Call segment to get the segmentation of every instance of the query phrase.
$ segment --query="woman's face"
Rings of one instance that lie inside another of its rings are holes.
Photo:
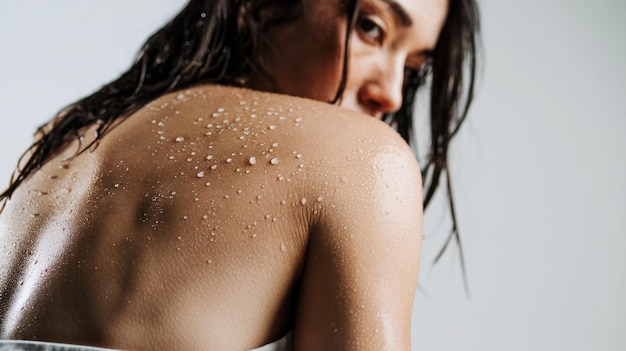
[[[402,104],[402,89],[406,70],[419,70],[428,59],[435,46],[448,11],[448,0],[363,0],[357,12],[355,25],[350,40],[348,77],[345,90],[340,105],[348,109],[363,112],[380,119],[383,114],[398,110]],[[266,50],[261,53],[267,71],[275,80],[276,86],[265,79],[253,79],[251,87],[271,91],[323,101],[332,101],[338,89],[342,73],[344,47],[347,17],[338,0],[304,0],[303,16],[295,21],[270,28],[264,35],[267,40]]]

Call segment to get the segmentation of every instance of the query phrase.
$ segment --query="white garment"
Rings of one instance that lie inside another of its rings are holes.
[[[249,351],[292,351],[292,331],[290,331],[284,336],[278,340],[255,349]]]
[[[94,347],[47,342],[16,340],[0,340],[0,351],[117,351],[117,350]],[[291,331],[278,340],[255,349],[249,351],[291,351],[292,339],[292,333]]]
[[[94,347],[47,342],[16,340],[0,340],[0,351],[117,351],[117,350]],[[255,349],[249,351],[291,351],[292,337],[292,333],[291,331],[278,340]]]
[[[95,347],[48,342],[21,340],[0,340],[0,351],[117,351],[117,350]]]

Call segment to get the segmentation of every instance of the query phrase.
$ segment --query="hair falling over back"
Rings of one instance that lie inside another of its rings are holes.
[[[64,108],[51,122],[38,127],[36,140],[20,159],[20,165],[14,174],[7,189],[0,194],[0,201],[5,202],[22,182],[38,169],[64,144],[73,138],[82,141],[83,130],[91,126],[97,126],[95,140],[79,148],[75,156],[95,146],[110,129],[115,121],[126,118],[146,104],[160,95],[199,84],[208,83],[239,86],[245,85],[245,79],[254,73],[266,74],[264,66],[254,54],[264,46],[263,33],[267,27],[297,19],[303,11],[303,0],[190,0],[180,13],[150,37],[142,47],[130,68],[119,77],[88,96]],[[434,52],[432,63],[426,69],[408,76],[403,93],[403,105],[398,112],[385,116],[385,120],[397,130],[407,142],[412,143],[414,102],[418,89],[428,78],[431,82],[430,105],[430,143],[427,160],[422,169],[424,184],[424,207],[428,206],[445,172],[446,185],[453,224],[452,232],[437,258],[444,252],[452,239],[456,240],[463,258],[448,169],[448,150],[450,142],[464,120],[473,98],[479,24],[476,0],[449,0],[449,12]],[[349,39],[361,0],[337,0],[338,6],[342,6],[346,13],[348,26],[346,30],[345,53],[349,48]],[[343,74],[334,103],[341,99],[348,75],[348,55],[344,55]]]
[[[465,120],[473,100],[476,77],[478,48],[478,38],[480,26],[478,6],[474,0],[449,0],[449,11],[433,54],[432,59],[425,72],[420,72],[409,77],[403,95],[403,106],[390,120],[397,119],[398,131],[409,143],[413,134],[413,118],[414,99],[418,88],[429,78],[430,83],[430,139],[426,162],[422,167],[422,175],[424,183],[424,209],[430,203],[445,173],[445,184],[452,223],[452,227],[448,237],[435,259],[437,263],[453,239],[457,245],[463,274],[465,290],[469,294],[462,243],[458,226],[449,169],[449,144]]]

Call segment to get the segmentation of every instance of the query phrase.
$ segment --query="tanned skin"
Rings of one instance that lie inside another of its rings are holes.
[[[410,324],[413,300],[417,281],[421,240],[422,196],[420,172],[413,153],[399,135],[382,122],[371,117],[312,100],[221,86],[199,86],[160,97],[121,122],[93,148],[73,158],[79,144],[72,140],[16,190],[0,216],[0,325],[2,338],[52,341],[133,350],[238,350],[254,348],[278,339],[293,328],[293,350],[410,350]],[[86,130],[83,146],[92,139],[93,130]]]

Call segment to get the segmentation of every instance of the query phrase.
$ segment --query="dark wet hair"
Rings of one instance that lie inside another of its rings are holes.
[[[385,117],[390,124],[397,124],[396,128],[406,141],[412,144],[414,118],[412,118],[417,89],[429,80],[430,84],[430,139],[425,164],[421,165],[424,184],[424,209],[428,206],[444,175],[448,201],[452,222],[452,228],[445,243],[435,258],[435,262],[439,261],[453,239],[456,241],[460,258],[466,293],[469,293],[461,238],[459,232],[448,164],[449,148],[450,142],[464,122],[474,97],[474,89],[477,69],[478,37],[480,26],[478,4],[473,0],[449,0],[449,11],[430,62],[419,72],[410,73],[403,94],[403,104],[400,111]]]
[[[263,33],[267,27],[297,19],[303,13],[302,0],[190,0],[182,11],[146,41],[130,68],[119,77],[88,96],[68,106],[56,115],[51,124],[42,125],[37,131],[37,139],[22,157],[25,161],[11,179],[10,185],[0,196],[0,202],[8,199],[22,182],[38,169],[69,139],[76,138],[81,142],[84,128],[97,124],[96,140],[79,148],[78,155],[98,143],[116,120],[127,117],[150,101],[165,93],[203,83],[211,83],[240,86],[250,74],[266,71],[255,53],[263,47]],[[476,39],[479,27],[476,0],[450,0],[449,12],[433,55],[431,64],[422,71],[409,73],[406,78],[401,109],[384,117],[410,144],[413,140],[413,113],[416,91],[427,79],[431,80],[430,144],[426,162],[422,169],[425,190],[424,207],[428,206],[445,172],[453,225],[452,232],[437,258],[444,252],[451,240],[455,239],[461,249],[448,170],[448,145],[464,120],[473,97],[477,52]],[[349,20],[346,32],[345,53],[349,47],[349,36],[356,18],[360,0],[346,0],[342,4]],[[341,98],[348,74],[347,57],[343,64],[343,73],[334,103]]]

